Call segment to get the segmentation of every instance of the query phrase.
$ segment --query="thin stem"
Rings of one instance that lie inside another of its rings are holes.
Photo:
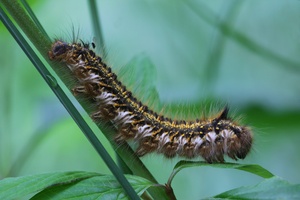
[[[91,20],[93,24],[94,32],[97,42],[98,40],[97,45],[98,43],[100,47],[100,51],[101,55],[105,57],[106,56],[104,39],[103,36],[103,32],[101,26],[100,14],[97,7],[97,4],[95,0],[89,0],[88,2],[91,15]],[[99,4],[99,1],[98,2]]]
[[[22,6],[15,0],[0,0],[0,1],[10,14],[13,18],[18,24],[22,30],[39,51],[43,56],[45,58],[47,58],[47,53],[51,44],[51,42],[47,35],[44,35],[43,33],[32,20],[29,16],[24,10]]]
[[[26,0],[20,0],[20,1],[28,13],[30,17],[34,22],[41,32],[50,39],[48,35],[43,27],[39,21],[29,5]]]

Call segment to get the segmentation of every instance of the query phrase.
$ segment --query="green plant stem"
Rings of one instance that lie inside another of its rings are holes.
[[[101,23],[98,9],[97,8],[97,4],[95,0],[89,0],[88,2],[91,15],[91,20],[93,24],[94,32],[96,39],[98,42],[96,43],[100,45],[100,51],[101,55],[105,57],[106,56],[104,39],[103,36],[103,32],[101,27]]]
[[[20,0],[20,1],[28,13],[30,17],[34,22],[37,27],[38,25],[39,30],[42,31],[43,35],[47,36],[49,39],[50,40],[49,36],[48,35],[41,24],[40,23],[36,16],[30,7],[26,0]]]
[[[0,0],[0,1],[4,6],[12,17],[18,24],[22,30],[30,40],[35,46],[42,55],[43,57],[47,58],[47,53],[51,44],[51,42],[49,38],[45,35],[43,33],[36,25],[26,12],[25,12],[23,8],[19,3],[18,1],[14,0]]]

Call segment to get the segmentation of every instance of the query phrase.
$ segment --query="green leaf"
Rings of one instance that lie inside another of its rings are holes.
[[[33,197],[32,200],[37,200],[42,199],[46,200],[49,199],[53,200],[64,199],[109,199],[107,200],[114,199],[129,199],[125,194],[123,189],[116,179],[111,175],[105,175],[101,176],[96,176],[70,183],[57,185],[48,188],[42,191]],[[136,192],[140,197],[149,187],[153,186],[153,183],[147,180],[140,177],[131,175],[127,175],[126,177]]]
[[[270,178],[274,176],[272,173],[262,167],[258,165],[250,164],[227,163],[219,163],[211,164],[201,161],[179,161],[174,168],[172,173],[168,181],[168,184],[172,184],[171,183],[175,175],[180,171],[185,168],[201,166],[212,167],[220,168],[235,169],[245,171],[259,176],[263,178]]]
[[[241,187],[236,189],[231,190],[220,194],[214,197],[214,198],[221,199],[245,199],[243,200],[250,199],[262,199],[266,200],[281,199],[300,199],[300,184],[291,184],[288,182],[278,177],[273,177],[263,181],[256,185],[252,186]]]
[[[15,199],[23,197],[27,195],[33,194],[42,190],[50,186],[57,184],[65,184],[79,181],[88,178],[101,175],[96,173],[78,172],[56,172],[54,173],[50,173],[34,175],[19,177],[6,178],[0,181],[0,199]]]
[[[40,174],[21,177],[7,178],[0,181],[0,199],[17,199],[29,195],[37,194],[31,199],[65,199],[69,198],[78,199],[96,199],[100,197],[102,199],[128,199],[122,187],[113,175],[103,175],[98,173],[88,172],[53,172],[55,173]],[[131,175],[127,175],[126,177],[138,195],[142,195],[144,191],[154,184],[153,183],[141,177]]]

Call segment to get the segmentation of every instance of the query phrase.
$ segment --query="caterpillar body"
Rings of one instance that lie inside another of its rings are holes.
[[[117,79],[117,75],[113,73],[110,67],[102,61],[101,57],[97,56],[94,51],[90,49],[88,44],[82,43],[67,43],[57,39],[52,45],[51,49],[48,53],[50,59],[61,62],[69,68],[78,81],[78,85],[71,90],[75,93],[79,93],[84,95],[92,101],[98,109],[90,115],[95,122],[100,120],[105,121],[111,121],[118,130],[116,141],[119,142],[130,139],[134,139],[139,144],[135,154],[142,156],[148,153],[153,152],[163,153],[166,157],[171,158],[177,155],[188,158],[192,158],[200,156],[208,162],[224,162],[224,155],[228,155],[231,159],[244,159],[251,149],[252,143],[252,133],[249,127],[240,125],[233,121],[228,115],[229,110],[227,106],[216,116],[212,118],[206,118],[193,121],[175,120],[159,115],[137,100],[129,90]]]

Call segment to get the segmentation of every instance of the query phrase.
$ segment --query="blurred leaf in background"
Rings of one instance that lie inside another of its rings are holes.
[[[299,57],[300,13],[300,2],[296,0],[250,1],[175,1],[171,3],[163,1],[97,1],[100,14],[105,44],[108,54],[105,60],[114,68],[127,65],[134,57],[145,56],[156,69],[156,81],[148,84],[156,87],[160,101],[164,105],[187,105],[193,107],[203,106],[208,99],[212,102],[228,102],[235,114],[244,116],[244,123],[252,125],[255,139],[254,149],[243,163],[257,163],[276,175],[292,183],[300,183],[300,162],[298,141],[300,141],[300,61]],[[1,63],[0,84],[0,177],[14,176],[64,170],[81,170],[108,173],[107,169],[63,108],[2,24],[0,24]],[[53,38],[57,37],[71,40],[72,26],[79,27],[81,39],[87,41],[97,40],[97,36],[92,33],[92,26],[87,3],[79,1],[28,1],[47,33]],[[240,186],[258,183],[262,179],[242,172],[209,168],[190,168],[178,174],[173,182],[173,188],[178,199],[195,199],[200,197],[211,196]],[[165,183],[179,158],[169,160],[159,155],[151,154],[142,159],[160,183]],[[105,142],[99,130],[97,135]]]

